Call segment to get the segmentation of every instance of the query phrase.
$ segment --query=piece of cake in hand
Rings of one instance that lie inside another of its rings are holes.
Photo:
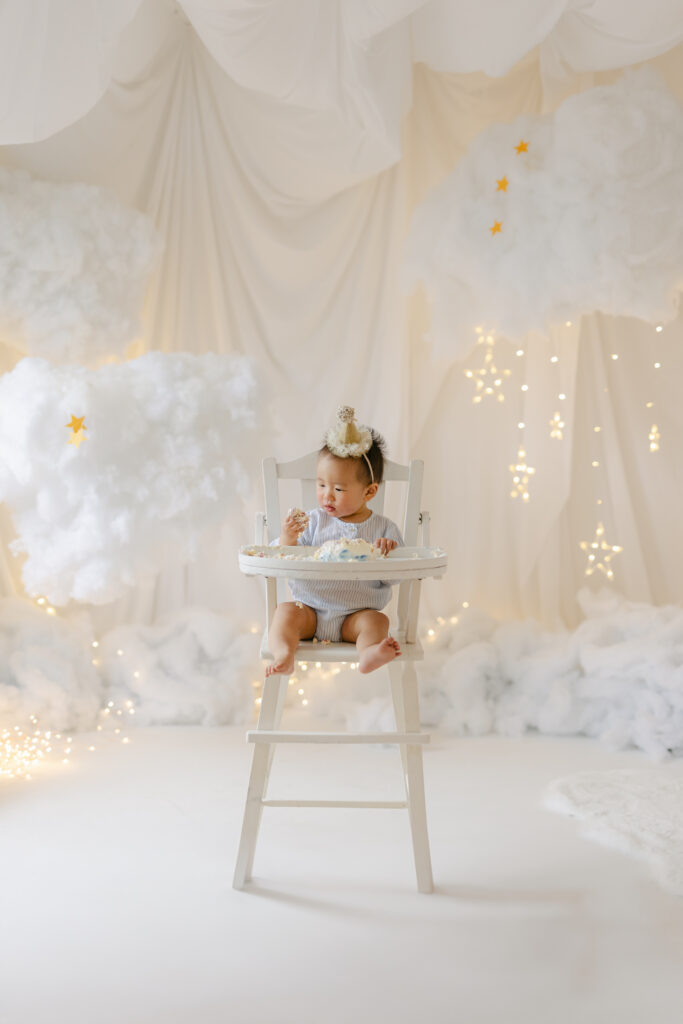
[[[309,516],[304,510],[296,507],[293,507],[288,510],[287,516],[290,517],[297,527],[301,527],[301,531],[304,531],[309,522]]]

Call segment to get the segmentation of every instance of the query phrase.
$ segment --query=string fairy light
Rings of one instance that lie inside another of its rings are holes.
[[[660,447],[660,433],[656,423],[652,423],[650,427],[648,435],[649,451],[654,452],[659,451]],[[660,369],[662,365],[660,360],[657,356],[655,348],[655,360],[653,364],[655,370]],[[663,326],[659,323],[655,328],[655,332],[658,334],[662,332]],[[652,409],[654,406],[654,402],[650,401],[646,403],[646,409]]]
[[[62,738],[61,734],[54,734],[49,730],[45,731],[35,728],[39,721],[31,715],[32,730],[24,729],[18,725],[0,728],[0,776],[30,779],[33,771],[48,754],[52,753],[55,741],[59,742]]]

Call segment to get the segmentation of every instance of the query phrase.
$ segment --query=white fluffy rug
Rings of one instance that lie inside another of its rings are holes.
[[[604,772],[584,772],[557,780],[547,788],[543,803],[548,809],[576,817],[582,822],[581,831],[584,836],[621,850],[647,862],[661,885],[673,893],[683,896],[683,774],[654,769],[649,771],[615,770]],[[673,771],[681,772],[677,765]]]

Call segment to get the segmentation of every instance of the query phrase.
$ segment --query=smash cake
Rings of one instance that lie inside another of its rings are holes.
[[[317,560],[324,561],[362,561],[382,557],[378,548],[373,546],[368,542],[360,538],[354,539],[343,539],[331,540],[324,543],[317,549],[313,557]]]

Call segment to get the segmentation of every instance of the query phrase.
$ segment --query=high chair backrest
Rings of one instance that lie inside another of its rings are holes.
[[[262,468],[266,511],[264,522],[259,523],[264,532],[262,538],[256,537],[256,543],[266,543],[279,536],[283,516],[280,504],[279,480],[299,480],[301,484],[301,506],[305,511],[317,506],[316,490],[318,450],[288,462],[277,462],[273,457],[262,460]],[[384,459],[384,480],[370,504],[372,510],[382,514],[384,509],[385,481],[403,481],[407,484],[402,524],[402,532],[406,546],[416,546],[418,542],[418,527],[425,524],[420,508],[424,464],[422,460],[413,460],[407,465]],[[398,604],[399,629],[404,633],[408,642],[413,642],[416,634],[419,594],[419,586],[405,581],[399,585]]]
[[[266,531],[269,542],[280,534],[282,519],[279,490],[279,479],[301,480],[301,507],[305,510],[317,507],[316,488],[318,452],[314,451],[296,460],[278,463],[274,458],[263,459],[262,465],[266,511]],[[420,505],[424,464],[422,460],[412,460],[407,466],[384,459],[384,480],[369,506],[381,515],[384,509],[385,481],[407,481],[407,489],[403,517],[402,532],[406,545],[414,547],[417,543],[418,527],[420,523]]]

